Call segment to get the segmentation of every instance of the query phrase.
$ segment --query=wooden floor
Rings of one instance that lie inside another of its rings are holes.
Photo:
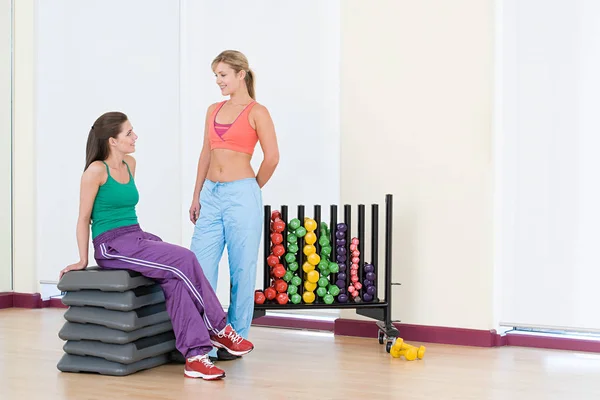
[[[335,337],[327,333],[261,328],[253,328],[250,335],[257,348],[241,360],[220,363],[228,375],[223,381],[212,382],[183,378],[182,365],[166,365],[125,377],[111,377],[92,374],[61,373],[55,367],[62,354],[62,342],[57,335],[64,322],[62,309],[0,309],[0,400],[38,399],[43,400],[66,399],[218,399],[337,399],[351,400],[382,399],[578,399],[600,399],[600,355],[520,348],[475,348],[429,344],[425,360],[411,362],[392,358],[375,339]]]

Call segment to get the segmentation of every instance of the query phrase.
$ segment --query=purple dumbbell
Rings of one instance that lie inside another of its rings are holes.
[[[376,293],[376,287],[374,286],[368,286],[366,289],[366,293],[374,297]]]

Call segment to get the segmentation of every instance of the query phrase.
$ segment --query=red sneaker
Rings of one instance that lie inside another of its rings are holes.
[[[254,348],[253,344],[236,333],[230,325],[227,325],[223,330],[216,335],[211,335],[211,341],[214,347],[226,349],[231,355],[242,356],[249,353]]]
[[[225,377],[225,372],[222,370],[214,366],[210,360],[208,354],[207,355],[188,358],[186,360],[186,365],[185,363],[184,373],[186,377],[195,378],[201,378],[207,380],[212,380],[219,379]]]

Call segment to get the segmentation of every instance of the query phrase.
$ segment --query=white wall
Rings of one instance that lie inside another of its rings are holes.
[[[14,37],[13,94],[13,200],[13,290],[17,292],[33,293],[38,291],[36,260],[36,224],[37,212],[35,199],[36,191],[35,171],[36,151],[34,130],[35,76],[34,72],[35,54],[35,38],[34,34],[35,22],[35,0],[21,0],[13,2],[13,13],[14,17],[13,28]]]
[[[249,4],[244,2],[147,1],[120,3],[118,17],[113,16],[117,3],[96,2],[82,5],[74,0],[38,4],[36,149],[39,155],[37,159],[37,234],[38,240],[37,265],[40,281],[54,281],[61,266],[77,260],[75,229],[77,214],[79,179],[83,166],[87,133],[95,118],[107,109],[120,109],[129,115],[139,136],[136,154],[138,161],[137,181],[141,194],[139,217],[144,228],[155,232],[165,240],[189,247],[193,228],[187,213],[191,201],[198,157],[201,149],[205,112],[210,103],[222,100],[209,64],[222,49],[237,48],[246,54],[256,75],[257,100],[269,108],[277,130],[281,161],[272,179],[263,191],[263,201],[277,208],[286,203],[295,214],[297,204],[306,204],[309,216],[315,203],[324,204],[323,218],[329,218],[328,205],[339,202],[339,1],[315,1],[284,4],[275,0]],[[226,251],[222,263],[218,294],[224,306],[229,302],[229,277]],[[262,159],[262,151],[258,145],[252,162],[257,172]],[[262,286],[262,245],[256,287]],[[223,13],[229,17],[228,29],[223,29]],[[109,27],[124,25],[124,30]],[[60,157],[48,149],[60,151]],[[141,8],[146,15],[139,19]]]
[[[379,1],[375,4],[357,1],[291,3],[293,12],[285,11],[278,1],[254,3],[252,7],[242,2],[201,3],[181,0],[181,13],[180,98],[179,120],[181,136],[170,142],[178,148],[180,183],[171,193],[176,216],[156,222],[156,233],[173,232],[172,236],[188,247],[193,226],[186,221],[207,105],[220,99],[209,67],[211,58],[224,48],[236,48],[246,52],[257,75],[258,100],[269,107],[276,124],[282,153],[280,168],[264,191],[265,203],[279,204],[350,203],[383,203],[385,193],[395,194],[394,279],[404,284],[394,290],[393,318],[412,323],[487,329],[494,325],[493,306],[491,113],[492,109],[493,1],[463,0],[442,5],[438,2]],[[150,153],[155,150],[148,141],[158,139],[149,132],[147,116],[162,118],[155,108],[131,105],[129,112],[141,136],[139,149],[140,173],[149,176]],[[76,212],[63,211],[67,223],[72,243],[59,260],[61,266],[75,254],[74,227]],[[165,199],[144,193],[148,211],[162,210],[154,216],[159,221],[165,208],[153,206]],[[222,29],[222,16],[235,20],[234,7],[241,21]],[[159,194],[166,191],[146,181],[141,190]],[[19,128],[27,134],[25,107],[19,117]],[[155,17],[160,3],[143,2]],[[139,12],[129,23],[130,31],[138,29]],[[67,177],[73,186],[65,189],[72,192],[78,185],[78,176]],[[310,159],[310,176],[298,166]],[[130,105],[122,96],[112,106]],[[79,153],[83,163],[83,146],[71,144]],[[27,226],[27,217],[23,212],[16,217]],[[88,117],[77,124],[85,127],[87,135]],[[321,172],[325,166],[333,168],[325,177]],[[20,190],[20,201],[26,202],[25,190]],[[257,167],[261,157],[258,149],[254,163]],[[346,317],[357,318],[352,311],[342,313]],[[26,241],[20,238],[21,258]],[[341,199],[339,189],[337,176],[341,174]],[[226,300],[224,289],[218,291],[222,300]],[[251,29],[240,22],[253,21]],[[51,89],[50,81],[39,85]],[[130,32],[121,37],[138,37]],[[78,99],[81,104],[98,104]],[[46,216],[38,211],[38,221]],[[147,213],[143,221],[153,221]],[[20,185],[31,185],[26,178]],[[84,79],[75,75],[79,85]],[[80,169],[73,160],[69,165]]]
[[[493,0],[462,0],[449,2],[394,0],[371,2],[342,1],[341,112],[341,202],[354,204],[378,202],[383,205],[386,192],[394,194],[393,280],[403,285],[393,287],[392,317],[406,323],[481,329],[493,328],[492,165]],[[345,318],[358,318],[352,310],[341,313]]]
[[[502,152],[502,198],[503,206],[501,255],[503,259],[501,321],[504,325],[600,331],[600,318],[596,305],[600,303],[600,293],[597,289],[600,274],[597,247],[600,223],[597,150],[600,146],[598,131],[598,105],[600,101],[600,40],[600,27],[597,22],[600,17],[600,4],[593,0],[550,2],[539,0],[504,0],[503,31],[502,119],[504,136]]]
[[[137,170],[136,181],[140,194],[138,217],[143,229],[154,232],[167,241],[181,242],[180,158],[179,109],[179,7],[177,2],[166,0],[142,0],[123,2],[116,0],[88,1],[62,0],[37,3],[36,48],[36,108],[35,119],[36,141],[36,222],[37,244],[36,261],[39,281],[56,281],[61,268],[78,260],[75,231],[79,200],[79,184],[85,161],[85,148],[88,132],[96,118],[106,111],[119,110],[128,115],[139,137],[136,147]],[[91,252],[90,263],[94,263]]]
[[[224,49],[238,49],[246,55],[255,74],[257,101],[268,108],[275,124],[281,156],[281,161],[273,177],[263,190],[263,201],[277,209],[283,204],[290,205],[290,215],[296,213],[298,203],[307,205],[306,216],[312,215],[314,203],[324,204],[323,217],[329,219],[329,204],[339,203],[339,143],[340,139],[339,120],[339,1],[314,0],[299,2],[270,0],[257,2],[214,1],[210,2],[183,1],[182,48],[182,190],[183,208],[180,218],[183,222],[182,239],[185,246],[189,246],[193,229],[187,213],[192,197],[198,158],[202,144],[204,120],[207,107],[211,104],[225,99],[220,94],[210,65],[213,58]],[[223,303],[228,303],[229,279],[226,251],[221,263],[217,293]],[[258,144],[252,163],[257,172],[262,160],[262,152]],[[262,287],[262,246],[261,242],[257,280],[257,287]]]
[[[12,290],[11,261],[12,254],[11,201],[11,155],[12,151],[11,130],[12,109],[11,104],[12,93],[11,88],[11,68],[12,58],[11,54],[12,30],[11,17],[12,9],[11,0],[0,0],[0,7],[0,258],[0,292]]]

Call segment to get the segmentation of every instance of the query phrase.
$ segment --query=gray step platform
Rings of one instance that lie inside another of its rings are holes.
[[[124,311],[108,310],[103,308],[87,306],[79,307],[71,307],[65,312],[64,317],[67,321],[72,322],[85,324],[86,323],[104,326],[110,328],[128,332],[134,331],[141,328],[167,321],[170,321],[170,317],[166,310],[166,303],[160,303],[143,307],[136,310],[128,311]]]
[[[69,354],[64,354],[57,365],[58,370],[65,372],[72,372],[76,373],[80,372],[97,373],[102,375],[123,376],[129,375],[146,369],[150,369],[170,362],[168,354],[164,354],[135,362],[131,364],[124,364],[106,360],[101,358],[90,356],[81,356]]]
[[[157,324],[148,326],[132,331],[126,332],[121,330],[109,328],[104,326],[92,324],[83,324],[70,322],[66,322],[58,334],[59,338],[65,341],[72,340],[91,340],[113,344],[125,344],[130,343],[145,337],[157,335],[165,332],[172,331],[172,326],[171,321],[166,321]]]
[[[131,364],[138,361],[163,354],[167,354],[175,349],[175,336],[173,331],[157,335],[143,338],[128,344],[110,344],[94,341],[83,340],[81,341],[67,341],[63,347],[65,353],[74,355],[99,357],[107,360],[125,364]]]
[[[87,289],[114,292],[121,292],[137,288],[143,286],[150,286],[156,284],[156,281],[150,279],[143,276],[137,272],[128,270],[112,270],[102,269],[97,266],[92,266],[84,270],[70,271],[63,275],[57,286],[59,290],[64,292],[84,290]]]
[[[77,291],[67,292],[62,299],[62,303],[68,306],[91,306],[100,307],[112,310],[129,311],[149,305],[160,303],[165,301],[164,293],[160,285],[155,284],[151,286],[144,286],[121,292],[111,292],[86,289]]]
[[[169,353],[170,361],[172,363],[181,364],[185,364],[186,362],[186,360],[184,356],[178,350],[174,350]]]

